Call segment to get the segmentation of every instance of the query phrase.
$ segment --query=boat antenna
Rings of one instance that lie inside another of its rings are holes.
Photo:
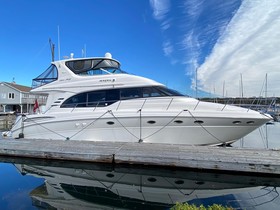
[[[86,57],[86,44],[85,44],[83,49],[82,50],[82,57]]]
[[[60,38],[59,25],[58,25],[57,29],[58,27],[58,58],[60,61]]]
[[[50,38],[49,37],[49,42],[51,51],[52,59],[52,63],[54,60],[54,52],[55,46],[52,42]]]

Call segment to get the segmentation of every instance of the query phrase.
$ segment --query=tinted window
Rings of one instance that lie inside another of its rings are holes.
[[[86,93],[82,93],[71,97],[64,102],[61,106],[61,107],[65,108],[82,107],[86,107],[86,95],[87,97]]]
[[[118,89],[114,89],[95,91],[88,92],[75,95],[66,100],[61,106],[63,108],[86,107],[98,107],[107,106],[116,102],[120,100],[124,100],[136,98],[156,97],[173,96],[181,96],[183,95],[173,90],[165,88],[166,87],[140,87],[138,88],[130,88]]]
[[[120,90],[118,89],[113,89],[111,90],[107,90],[106,93],[106,99],[107,103],[111,104],[112,103],[116,102],[116,101],[120,100]]]
[[[120,92],[122,101],[123,100],[127,99],[136,98],[142,97],[142,88],[128,88],[126,89],[121,89]]]
[[[165,94],[156,88],[154,87],[146,87],[144,88],[143,89],[143,97],[155,97],[166,96],[166,94]]]
[[[61,106],[61,108],[66,108],[85,107],[100,107],[109,105],[119,100],[120,96],[119,89],[112,89],[112,90],[92,91],[93,92],[82,93],[71,97],[64,102]]]
[[[177,91],[170,89],[169,89],[165,87],[155,87],[161,92],[165,94],[163,95],[170,96],[183,96],[183,94],[182,94]]]
[[[104,106],[105,105],[106,97],[106,92],[104,91],[97,91],[95,92],[91,92],[87,93],[87,106],[92,107],[100,106]]]

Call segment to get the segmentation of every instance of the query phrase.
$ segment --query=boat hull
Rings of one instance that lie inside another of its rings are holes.
[[[218,116],[217,113],[212,113],[217,117],[211,116],[203,117],[201,113],[191,113],[187,111],[179,113],[173,112],[167,112],[163,114],[162,112],[141,112],[132,112],[128,113],[107,111],[105,112],[88,112],[67,114],[47,115],[32,115],[23,117],[17,121],[16,125],[12,130],[12,134],[14,138],[18,138],[22,132],[25,138],[32,139],[80,140],[95,141],[130,142],[164,143],[177,144],[202,145],[214,145],[231,143],[241,138],[259,127],[267,121],[268,117],[258,118],[252,116],[251,118],[238,116],[238,120],[228,113],[224,112]]]

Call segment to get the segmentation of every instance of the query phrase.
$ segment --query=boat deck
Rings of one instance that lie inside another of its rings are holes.
[[[219,171],[233,173],[251,173],[276,176],[280,174],[280,151],[268,149],[256,149],[234,148],[223,147],[179,145],[163,144],[133,143],[107,142],[79,141],[44,140],[16,139],[2,139],[0,142],[0,156],[43,159],[54,160],[79,161],[100,163],[117,164],[130,164],[151,166],[172,167],[188,168],[190,169]]]

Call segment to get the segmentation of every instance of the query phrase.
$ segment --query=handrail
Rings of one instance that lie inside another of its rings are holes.
[[[66,104],[68,105],[61,108],[70,108],[73,113],[77,108],[81,109],[82,108],[91,108],[93,112],[94,111],[98,108],[104,108],[106,107],[114,104],[113,109],[116,110],[123,109],[121,108],[126,107],[126,105],[122,103],[126,102],[129,107],[129,109],[135,109],[136,111],[140,109],[147,109],[150,107],[154,107],[158,106],[155,104],[158,104],[159,109],[166,110],[170,110],[171,107],[172,109],[172,104],[176,103],[176,97],[151,97],[147,98],[138,98],[126,100],[118,100],[98,101],[89,103],[83,102],[84,103],[80,103]],[[187,102],[186,102],[185,106],[181,108],[195,111],[196,110],[204,106],[204,105],[203,101],[198,100],[197,102],[191,102],[190,106],[189,107]],[[234,105],[234,104],[229,98],[224,105],[222,102],[220,107],[220,111],[224,111],[229,104]],[[251,109],[253,109],[254,104],[250,104],[249,109],[248,107],[247,112]],[[263,105],[258,105],[257,109],[258,108],[259,108]],[[51,107],[49,109],[45,111],[45,113],[49,111]],[[112,109],[111,106],[110,109]]]
[[[87,103],[75,103],[73,107],[69,106],[70,107],[63,107],[66,108],[72,108],[71,112],[72,112],[78,108],[92,108],[92,111],[94,111],[99,107],[107,107],[107,106],[112,104],[117,103],[116,106],[115,110],[119,110],[123,102],[130,101],[130,102],[133,101],[137,100],[139,102],[138,106],[135,106],[134,109],[137,110],[141,109],[141,110],[148,106],[148,102],[156,100],[165,100],[165,103],[159,103],[160,107],[162,108],[166,107],[165,110],[169,110],[172,104],[173,102],[174,104],[174,97],[168,98],[158,98],[154,97],[152,98],[137,98],[129,100],[125,100],[113,101],[114,100],[106,101],[100,101],[90,104],[94,104],[94,106],[87,106]],[[197,101],[197,102],[194,107],[193,110],[196,110],[199,106],[201,103],[201,101]],[[222,112],[227,105],[228,104],[225,104],[221,110]]]
[[[93,112],[94,111],[99,107],[106,107],[109,105],[116,103],[118,103],[116,110],[118,110],[123,102],[129,100],[119,100],[117,101],[111,100],[107,101],[100,101],[92,103],[90,104],[95,104],[95,106],[86,106],[89,104],[85,102],[81,103],[73,103],[73,105],[72,107],[70,103],[69,106],[70,107],[62,107],[65,108],[72,108],[71,112],[72,112],[78,108],[93,108]],[[135,110],[143,109],[147,103],[147,101],[151,101],[155,99],[157,97],[154,97],[150,98],[136,98],[128,101],[137,100],[139,100],[139,106],[135,107]],[[166,104],[166,109],[167,111],[170,107],[174,99],[173,97],[168,100],[170,101],[163,105],[165,106]],[[157,98],[157,100],[166,100],[166,98]],[[142,100],[143,102],[143,103],[141,102]]]

